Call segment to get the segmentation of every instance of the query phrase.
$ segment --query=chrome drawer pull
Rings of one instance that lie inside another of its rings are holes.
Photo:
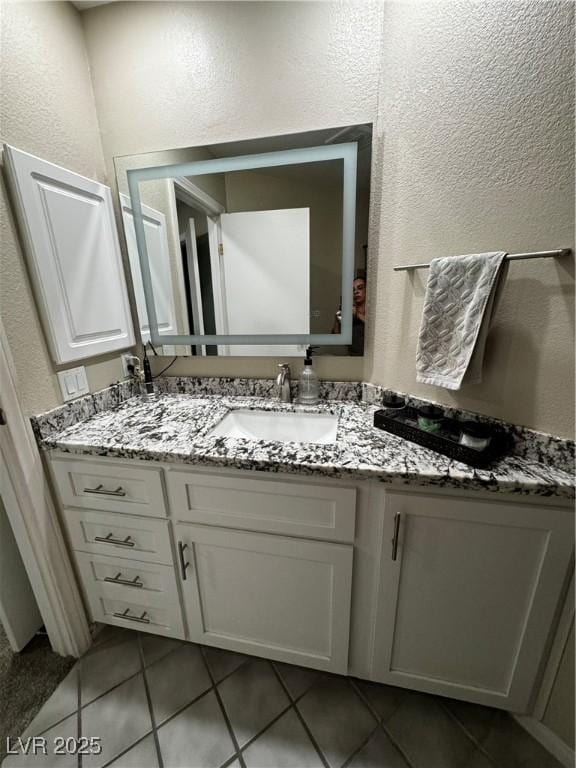
[[[126,619],[137,622],[147,624],[152,623],[150,619],[147,615],[147,613],[145,610],[140,617],[134,616],[129,614],[129,607],[123,612],[114,612],[112,616],[119,618]]]
[[[135,542],[131,540],[131,536],[129,535],[123,540],[113,538],[113,533],[108,533],[106,537],[102,537],[98,536],[94,537],[94,541],[129,547],[135,547]]]
[[[121,577],[121,572],[117,572],[119,573],[114,577],[105,577],[104,580],[106,582],[114,583],[128,586],[141,588],[145,585],[140,580],[139,574],[133,580],[123,579]]]
[[[111,490],[105,489],[103,485],[101,484],[94,488],[84,488],[84,492],[87,493],[120,497],[125,497],[126,493],[120,485],[116,490]]]

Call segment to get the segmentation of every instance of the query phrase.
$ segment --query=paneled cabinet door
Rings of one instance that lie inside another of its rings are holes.
[[[414,494],[387,493],[380,588],[373,662],[373,680],[521,712],[528,707],[569,568],[573,546],[574,514],[568,509]]]
[[[341,673],[347,673],[353,547],[349,545],[309,541],[279,536],[242,532],[178,522],[175,526],[187,620],[192,641],[309,667]]]
[[[65,363],[130,347],[135,343],[122,262],[109,187],[12,147],[4,145],[4,155],[16,209],[25,243],[29,269],[53,360],[57,363]]]

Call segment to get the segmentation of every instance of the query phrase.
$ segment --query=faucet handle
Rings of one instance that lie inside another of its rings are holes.
[[[285,363],[281,363],[277,366],[281,369],[288,372],[290,371],[290,365]]]

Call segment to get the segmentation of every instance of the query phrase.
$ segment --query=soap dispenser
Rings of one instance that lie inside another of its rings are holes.
[[[309,405],[316,404],[319,399],[319,382],[312,366],[312,347],[309,346],[306,351],[306,356],[304,362],[304,366],[299,381],[299,403]]]

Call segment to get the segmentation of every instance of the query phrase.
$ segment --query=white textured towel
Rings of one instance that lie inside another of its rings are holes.
[[[417,381],[454,390],[459,389],[464,379],[468,384],[481,381],[483,358],[487,335],[501,285],[506,271],[505,252],[493,252],[435,259],[431,261],[426,293],[416,361]]]

